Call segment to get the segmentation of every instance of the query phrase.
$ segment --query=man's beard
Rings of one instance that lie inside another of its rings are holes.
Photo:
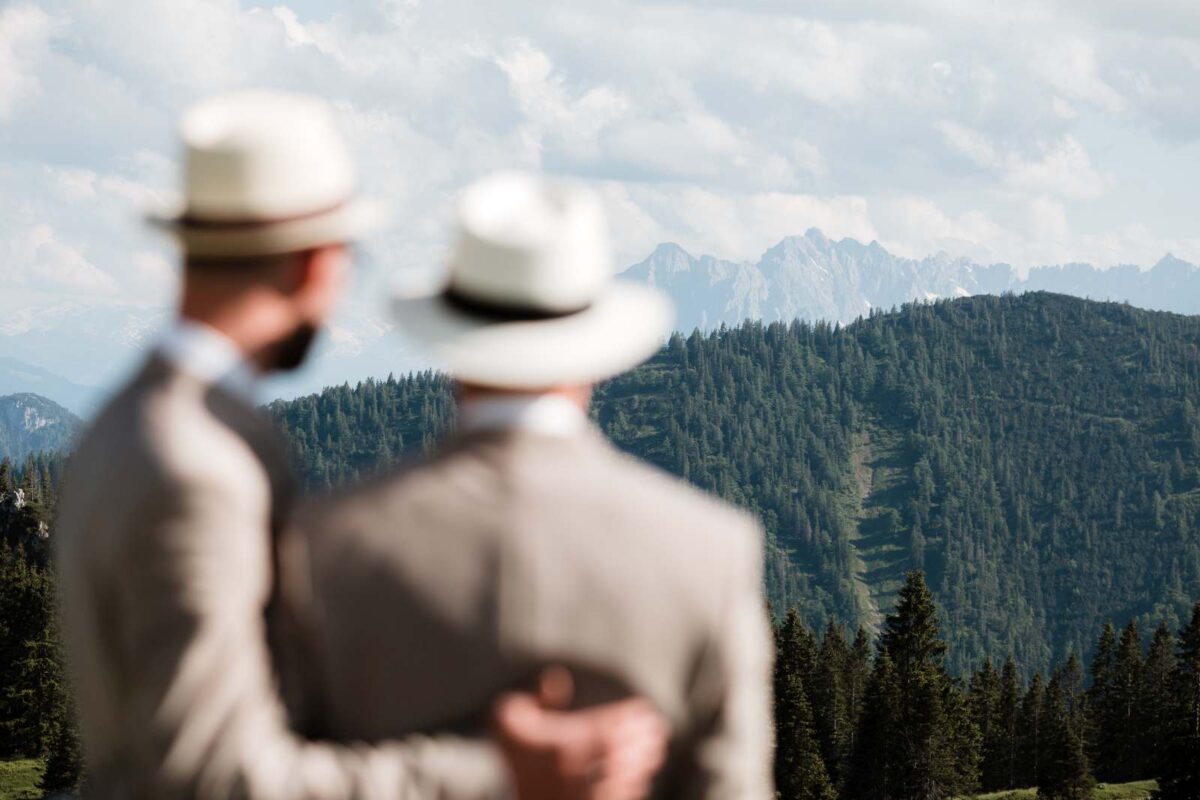
[[[273,371],[287,372],[296,370],[303,364],[319,331],[319,326],[311,323],[305,323],[284,339],[275,344],[272,348],[268,368]]]

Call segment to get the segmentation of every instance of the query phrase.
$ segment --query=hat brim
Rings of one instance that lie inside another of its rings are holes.
[[[293,219],[246,224],[215,225],[209,224],[199,226],[189,222],[184,213],[147,213],[147,223],[171,234],[188,255],[200,257],[251,257],[295,252],[324,245],[353,241],[379,226],[385,217],[385,207],[372,199],[357,198],[325,212]]]
[[[615,283],[585,310],[561,317],[526,321],[494,321],[461,311],[439,295],[414,298],[397,296],[391,301],[398,328],[431,355],[436,363],[462,382],[491,387],[534,391],[554,386],[591,383],[615,376],[647,360],[664,344],[674,322],[671,302],[656,289],[628,283]]]

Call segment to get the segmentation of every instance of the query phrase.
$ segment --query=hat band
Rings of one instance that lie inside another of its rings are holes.
[[[453,308],[470,316],[495,322],[542,321],[572,316],[588,310],[592,304],[588,303],[565,311],[549,310],[532,306],[524,306],[499,303],[470,296],[451,285],[442,293],[442,300]]]
[[[323,216],[338,211],[347,204],[348,200],[341,200],[334,204],[314,210],[288,216],[263,219],[223,220],[204,219],[185,212],[177,221],[180,227],[196,230],[229,230],[238,231],[260,229],[282,224],[289,224]]]

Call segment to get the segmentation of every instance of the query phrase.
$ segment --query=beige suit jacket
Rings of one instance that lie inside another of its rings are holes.
[[[374,740],[399,734],[440,730],[477,731],[498,691],[530,686],[544,665],[566,664],[576,676],[580,706],[638,693],[656,703],[672,727],[671,752],[654,794],[662,798],[773,799],[770,772],[772,733],[769,703],[771,643],[761,586],[762,535],[751,518],[618,451],[592,431],[569,439],[517,432],[468,435],[429,461],[297,515],[304,525],[285,533],[281,552],[293,664],[305,687],[297,694],[312,727],[331,736]]]
[[[483,742],[421,738],[373,747],[324,745],[301,740],[288,731],[267,647],[263,613],[272,589],[272,536],[282,523],[291,495],[288,468],[270,426],[256,411],[232,395],[173,368],[156,356],[99,416],[76,450],[62,497],[57,532],[66,643],[72,668],[92,794],[111,797],[160,798],[483,798],[503,791],[505,778],[497,754]]]

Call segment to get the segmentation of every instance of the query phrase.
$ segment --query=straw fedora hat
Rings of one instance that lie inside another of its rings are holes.
[[[198,257],[247,257],[287,253],[352,240],[374,226],[383,217],[377,204],[355,196],[356,176],[352,159],[335,125],[332,112],[322,100],[304,95],[270,91],[244,91],[212,97],[190,108],[182,118],[180,133],[184,149],[183,206],[148,216],[151,223],[172,233],[188,255]]]
[[[392,301],[397,327],[430,353],[436,361],[461,381],[491,387],[534,390],[559,385],[591,383],[621,373],[650,357],[664,343],[673,323],[673,308],[665,295],[649,287],[616,281],[602,207],[598,197],[587,188],[508,171],[485,178],[465,189],[458,208],[459,234],[444,287],[436,294],[413,297],[397,294]]]

